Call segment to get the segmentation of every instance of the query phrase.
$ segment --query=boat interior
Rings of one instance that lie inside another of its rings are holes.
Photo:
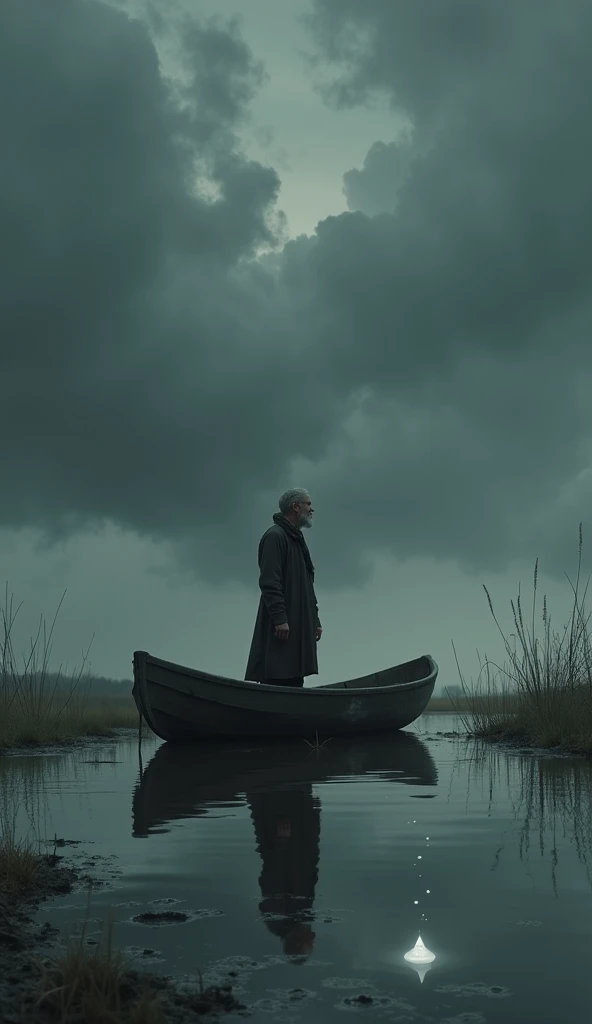
[[[318,689],[338,689],[353,688],[358,689],[366,687],[371,688],[383,686],[390,686],[423,680],[431,674],[432,668],[430,661],[425,655],[408,662],[366,676],[311,688]]]
[[[430,658],[424,655],[404,663],[360,677],[328,684],[305,687],[306,691],[315,690],[319,691],[384,687],[419,682],[428,678],[434,669],[433,663]],[[164,661],[153,657],[143,652],[136,652],[138,657],[142,656],[146,658],[148,666],[148,677],[154,681],[154,671],[169,673],[178,681],[181,677],[186,676],[188,680],[197,678],[217,683],[236,684],[239,680],[209,673]],[[159,677],[158,682],[164,681]]]

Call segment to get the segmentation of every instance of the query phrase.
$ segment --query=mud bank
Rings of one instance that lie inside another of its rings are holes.
[[[70,737],[45,743],[21,743],[6,745],[0,745],[0,757],[37,756],[49,756],[67,753],[73,750],[87,747],[91,750],[96,747],[115,740],[130,739],[136,739],[138,735],[138,727],[114,727],[105,732],[77,737]],[[143,729],[145,735],[151,735],[144,724]]]
[[[0,890],[0,1020],[6,1024],[86,1024],[88,1015],[74,996],[64,1014],[64,1004],[68,1005],[68,979],[64,977],[63,960],[52,951],[60,932],[48,923],[41,925],[35,922],[34,915],[43,900],[94,884],[92,878],[65,866],[60,855],[39,855],[32,883],[24,889],[8,892]],[[198,981],[193,991],[180,990],[169,977],[125,968],[120,973],[115,973],[115,1004],[109,1014],[93,1016],[98,1022],[103,1020],[124,1024],[157,1024],[161,1021],[185,1024],[204,1019],[206,1015],[233,1011],[248,1016],[247,1008],[234,997],[230,984],[201,989]],[[92,951],[82,954],[88,962],[98,955]]]

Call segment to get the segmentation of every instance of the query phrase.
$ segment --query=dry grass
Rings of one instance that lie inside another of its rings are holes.
[[[12,837],[1,834],[0,839],[0,893],[10,893],[30,887],[33,882],[37,867],[38,856],[35,850],[25,841],[15,841]]]
[[[523,609],[520,591],[511,606],[515,631],[512,644],[499,624],[489,592],[484,586],[490,610],[504,644],[506,659],[502,666],[486,659],[481,665],[477,683],[469,687],[459,671],[463,692],[464,708],[457,707],[472,735],[501,739],[515,740],[546,748],[560,747],[566,750],[592,755],[592,638],[589,625],[590,613],[586,613],[585,604],[590,576],[581,595],[582,528],[580,523],[578,564],[575,584],[567,576],[573,595],[572,609],[567,624],[559,631],[553,628],[545,594],[539,616],[537,608],[538,559],[534,571],[532,607],[527,621]]]
[[[139,719],[132,698],[114,698],[100,700],[93,696],[83,677],[90,647],[83,654],[81,667],[73,677],[66,679],[62,674],[62,669],[56,674],[48,671],[55,625],[65,594],[62,597],[49,629],[45,619],[41,617],[36,635],[30,641],[30,649],[19,662],[13,648],[12,635],[16,619],[22,605],[15,609],[13,597],[6,588],[4,607],[0,611],[0,750],[18,746],[37,746],[92,736],[109,736],[116,727],[135,727]]]
[[[80,936],[71,941],[66,952],[43,971],[41,993],[37,1001],[37,1009],[42,1009],[49,1019],[64,1024],[164,1024],[171,1020],[189,1022],[211,1013],[246,1009],[234,996],[230,984],[205,987],[200,969],[195,972],[200,987],[181,993],[170,979],[130,970],[122,953],[115,949],[113,938],[114,921],[111,914],[103,929],[102,941],[91,950],[85,942],[90,906],[90,897],[86,918]]]
[[[86,920],[78,939],[71,942],[65,954],[44,971],[42,985],[43,991],[37,1003],[37,1008],[42,1008],[54,1019],[61,1022],[83,1021],[87,1024],[164,1024],[165,1020],[161,1007],[154,1001],[154,995],[146,985],[144,991],[132,993],[127,977],[126,965],[122,954],[113,946],[113,922],[111,919],[104,930],[103,941],[91,951],[85,943],[86,933]]]

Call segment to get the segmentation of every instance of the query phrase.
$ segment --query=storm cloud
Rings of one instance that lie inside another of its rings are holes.
[[[251,102],[264,78],[264,56],[247,47],[237,21],[211,20],[157,3],[133,9],[92,0],[6,0],[0,9],[0,90],[4,130],[0,180],[0,351],[3,399],[1,526],[42,529],[49,541],[107,523],[171,544],[179,561],[207,582],[252,580],[254,541],[270,519],[280,492],[292,484],[310,487],[316,507],[315,555],[325,587],[359,583],[370,571],[370,553],[451,559],[468,568],[502,567],[518,556],[547,555],[547,567],[561,569],[589,507],[592,428],[589,413],[592,312],[590,59],[591,7],[583,0],[521,4],[508,0],[447,0],[439,5],[401,0],[315,0],[307,23],[312,63],[324,100],[338,109],[385,95],[409,125],[396,139],[377,140],[360,168],[343,168],[349,212],[320,221],[315,234],[287,241],[276,170],[246,157],[241,145]]]

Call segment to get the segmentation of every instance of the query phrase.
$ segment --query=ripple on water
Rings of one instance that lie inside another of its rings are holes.
[[[357,995],[344,997],[339,1002],[335,1004],[335,1009],[352,1012],[361,1011],[366,1012],[370,1010],[384,1010],[390,1008],[399,1008],[408,1009],[408,1006],[401,1007],[400,1002],[397,998],[386,995],[375,994],[370,995],[366,991]]]

